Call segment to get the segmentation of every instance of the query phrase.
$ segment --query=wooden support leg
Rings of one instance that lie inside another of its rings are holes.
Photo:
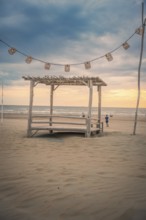
[[[101,86],[98,86],[98,121],[99,129],[101,130],[102,129],[101,126]]]
[[[87,126],[87,129],[86,136],[89,137],[91,136],[91,114],[92,110],[91,112],[92,107],[92,103],[93,89],[92,80],[90,80],[89,83],[88,87],[89,85],[89,102],[88,109],[88,113],[87,124],[86,122]]]
[[[32,113],[33,99],[33,94],[34,82],[32,79],[30,82],[30,95],[29,108],[28,123],[27,133],[27,137],[31,137],[32,135],[31,127],[32,119]]]
[[[50,94],[50,116],[51,114],[50,118],[50,122],[49,125],[52,126],[52,117],[51,116],[53,115],[53,95],[54,89],[54,85],[51,85]],[[53,133],[53,130],[50,130],[50,133]]]

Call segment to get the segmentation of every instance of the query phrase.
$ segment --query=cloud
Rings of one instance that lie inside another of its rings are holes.
[[[91,2],[81,1],[72,1],[74,2],[66,1],[19,1],[14,0],[13,4],[9,4],[7,0],[2,6],[3,11],[0,24],[2,29],[2,36],[6,36],[7,40],[20,49],[26,50],[30,49],[30,52],[33,53],[41,54],[46,51],[48,44],[49,51],[52,52],[57,53],[58,49],[63,50],[65,46],[70,46],[64,42],[67,41],[72,41],[74,42],[82,40],[81,35],[87,35],[93,33],[98,36],[103,35],[107,33],[116,33],[118,28],[119,29],[126,24],[131,22],[130,26],[134,26],[132,20],[126,20],[126,17],[131,15],[126,7],[128,5],[127,1],[122,1],[124,2],[118,1],[113,3],[108,1],[98,1],[92,0]],[[120,7],[124,7],[124,10],[119,10]],[[137,9],[133,7],[133,13]],[[127,16],[123,19],[125,15]]]
[[[98,59],[91,63],[91,69],[87,71],[84,66],[84,62],[103,56],[108,52],[118,47],[134,33],[135,29],[141,25],[141,0],[133,0],[129,1],[125,0],[93,0],[89,1],[83,0],[78,1],[58,0],[13,0],[13,4],[8,0],[1,0],[0,15],[0,27],[1,31],[0,38],[9,44],[22,52],[46,62],[65,64],[83,63],[80,65],[75,65],[71,66],[70,76],[76,75],[77,76],[87,75],[92,76],[98,76],[108,83],[109,86],[116,89],[116,86],[125,88],[129,86],[130,89],[135,88],[137,77],[137,72],[139,60],[141,37],[137,35],[133,36],[128,42],[131,47],[126,51],[121,47],[112,54],[114,58],[112,62],[108,62],[105,57]],[[0,79],[5,79],[8,85],[17,84],[23,75],[38,75],[42,76],[51,74],[69,76],[64,71],[64,66],[51,65],[51,69],[47,72],[44,68],[44,63],[33,60],[31,64],[25,64],[25,56],[17,53],[12,56],[7,53],[8,47],[0,42],[0,62],[1,64]],[[143,86],[146,81],[145,73],[146,69],[145,65],[146,60],[143,58],[141,78]],[[145,56],[146,47],[144,44],[144,58]]]

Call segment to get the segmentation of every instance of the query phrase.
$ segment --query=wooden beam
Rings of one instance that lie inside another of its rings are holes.
[[[32,111],[33,101],[33,94],[34,82],[32,79],[30,82],[30,95],[29,106],[29,110],[28,115],[29,113],[28,118],[28,122],[27,133],[27,137],[31,137],[32,134],[31,131],[32,115]]]
[[[99,85],[106,86],[106,83],[98,77],[85,77],[87,76],[79,77],[70,77],[68,78],[60,76],[59,77],[53,76],[37,77],[23,76],[23,79],[26,80],[34,80],[36,82],[43,84],[50,85],[54,84],[55,85],[78,85],[83,86],[88,85],[89,80],[93,80],[92,81],[93,86],[97,86]]]

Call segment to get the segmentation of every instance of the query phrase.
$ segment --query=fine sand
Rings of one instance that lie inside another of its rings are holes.
[[[122,118],[114,117],[110,118],[110,127],[104,127],[104,133],[90,138],[85,138],[83,134],[58,133],[50,135],[45,132],[39,133],[34,138],[26,138],[27,120],[25,117],[12,117],[9,115],[0,125],[0,220],[146,220],[146,120],[141,118],[137,123],[137,135],[132,135],[134,122],[132,118]]]

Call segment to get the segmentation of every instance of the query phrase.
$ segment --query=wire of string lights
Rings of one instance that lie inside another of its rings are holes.
[[[120,45],[114,49],[110,51],[105,54],[95,58],[87,61],[85,62],[75,63],[67,64],[57,63],[49,62],[49,63],[43,60],[39,59],[35,57],[33,57],[17,49],[6,42],[4,40],[0,39],[0,42],[7,46],[9,48],[8,51],[10,55],[12,55],[16,53],[16,52],[26,57],[25,61],[28,65],[29,64],[34,60],[38,61],[45,64],[44,68],[48,70],[50,69],[51,65],[61,66],[65,66],[64,67],[65,72],[69,72],[70,70],[70,66],[84,65],[86,70],[91,68],[91,63],[99,59],[106,57],[106,58],[108,61],[112,61],[113,59],[112,53],[113,53],[122,47],[126,50],[131,46],[128,43],[128,42],[135,34],[142,35],[143,31],[143,27],[141,25],[140,27],[136,29],[134,33],[126,40]]]

